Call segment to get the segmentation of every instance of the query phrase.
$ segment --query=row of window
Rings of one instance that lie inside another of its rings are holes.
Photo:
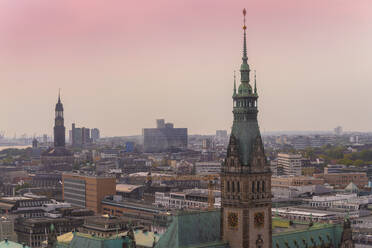
[[[234,116],[234,120],[239,121],[243,121],[247,120],[252,119],[252,115],[250,114],[239,114],[235,113]]]
[[[266,184],[265,181],[261,180],[263,181],[252,181],[251,186],[251,192],[254,193],[265,193],[266,188]],[[237,182],[233,181],[228,181],[226,182],[227,192],[232,192],[232,193],[236,192],[239,193],[240,191],[240,183],[238,180]]]
[[[235,100],[234,103],[234,107],[257,107],[257,101],[250,101],[246,99],[242,100]]]

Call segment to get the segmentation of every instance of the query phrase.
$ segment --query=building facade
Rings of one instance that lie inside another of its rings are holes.
[[[277,167],[282,169],[284,175],[293,176],[301,176],[302,172],[301,166],[301,162],[302,156],[299,154],[289,154],[279,153],[278,156],[277,163],[278,163]]]
[[[144,145],[144,152],[164,152],[173,149],[182,149],[187,148],[188,140],[188,133],[187,128],[174,128],[173,123],[164,123],[163,119],[157,121],[157,128],[147,128],[143,129]]]
[[[93,134],[94,132],[95,136],[95,139],[96,141],[99,137],[99,130],[97,129],[93,129],[96,131],[91,130],[88,128],[83,127],[79,128],[77,128],[75,123],[73,123],[72,126],[72,128],[69,133],[70,133],[70,141],[72,146],[75,147],[83,146],[88,144],[92,143],[93,140],[91,136],[91,132]],[[98,134],[98,138],[97,137]]]
[[[240,70],[241,76],[241,82],[237,91],[236,84],[234,79],[233,104],[233,113],[234,119],[225,161],[222,167],[221,175],[222,207],[221,226],[222,224],[222,239],[230,244],[231,248],[249,247],[272,248],[271,213],[271,176],[270,167],[266,159],[258,123],[257,119],[258,109],[257,101],[258,97],[256,83],[255,79],[254,89],[250,83],[250,68],[247,62],[248,61],[246,44],[246,27],[244,23],[244,39],[242,63]],[[244,8],[244,22],[246,12]]]
[[[326,183],[333,186],[338,189],[343,189],[349,185],[350,183],[354,183],[359,189],[361,189],[365,188],[368,184],[368,178],[366,174],[367,173],[359,173],[354,172],[350,173],[334,173],[314,174],[315,179],[316,178],[322,178],[324,181]]]
[[[5,216],[0,216],[0,241],[4,240],[8,240],[16,242],[17,240],[17,236],[15,232],[14,231],[14,223],[15,219],[14,216],[10,215],[3,215]]]
[[[83,208],[86,208],[92,210],[96,213],[101,213],[101,202],[105,196],[110,195],[114,195],[116,192],[116,179],[112,177],[106,177],[92,176],[76,174],[71,174],[65,173],[62,175],[63,193],[63,199],[67,202],[72,204],[72,206]]]

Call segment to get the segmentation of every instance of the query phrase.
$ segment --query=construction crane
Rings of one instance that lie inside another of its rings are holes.
[[[212,210],[214,209],[214,205],[215,201],[214,194],[215,180],[213,179],[214,180],[209,180],[208,185],[208,210]]]

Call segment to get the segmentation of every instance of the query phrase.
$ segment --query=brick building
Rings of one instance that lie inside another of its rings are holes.
[[[101,213],[101,202],[104,197],[108,195],[114,195],[116,192],[116,179],[113,177],[104,177],[87,175],[75,174],[62,174],[63,192],[63,199],[68,202],[77,207],[86,208],[92,210],[96,213]]]
[[[328,183],[328,184],[333,186],[336,188],[343,189],[352,182],[359,188],[361,189],[365,188],[368,184],[368,179],[366,173],[325,173],[323,174],[314,174],[315,179],[316,178],[320,178],[324,179],[324,183]]]

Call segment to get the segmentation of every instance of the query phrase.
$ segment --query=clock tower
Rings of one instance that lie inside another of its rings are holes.
[[[63,108],[63,104],[61,103],[60,94],[60,92],[58,96],[58,101],[55,108],[55,117],[54,136],[54,147],[65,147],[65,132],[64,119],[63,112],[64,112]]]
[[[258,109],[258,97],[256,83],[256,74],[254,80],[254,88],[250,82],[250,68],[248,62],[246,42],[246,28],[245,21],[246,9],[243,10],[244,20],[243,32],[244,32],[242,64],[240,70],[240,84],[237,90],[235,76],[234,77],[233,106],[233,124],[225,161],[222,167],[221,176],[222,206],[221,224],[222,228],[221,232],[223,240],[229,242],[230,247],[235,248],[272,248],[271,191],[271,172],[265,156],[264,149],[257,119]]]

